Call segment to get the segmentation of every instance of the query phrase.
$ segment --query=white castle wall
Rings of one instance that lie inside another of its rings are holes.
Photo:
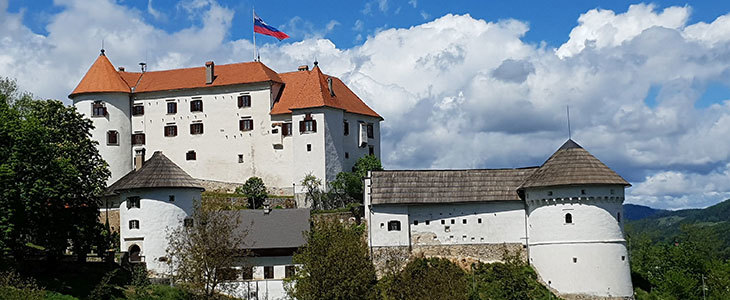
[[[92,121],[94,127],[91,131],[91,139],[99,143],[97,147],[100,155],[108,164],[112,176],[106,181],[109,184],[113,183],[132,170],[131,146],[130,101],[129,94],[123,93],[93,93],[77,95],[73,97],[73,103],[77,110]],[[92,104],[96,101],[103,101],[107,109],[107,116],[92,117]],[[107,145],[107,131],[114,130],[118,132],[118,145]]]
[[[182,226],[184,218],[193,215],[193,202],[201,200],[201,190],[193,188],[154,188],[152,189],[140,189],[125,191],[120,194],[121,203],[119,207],[120,213],[120,245],[122,251],[128,251],[132,245],[138,245],[141,250],[140,255],[144,257],[148,270],[162,274],[170,272],[167,263],[158,259],[166,256],[167,240],[167,231],[176,226]],[[140,196],[140,208],[127,208],[127,198],[133,196]],[[139,220],[139,229],[129,229],[129,220]],[[176,196],[173,202],[168,201],[170,195]]]
[[[633,294],[626,243],[623,234],[622,205],[624,198],[624,186],[585,185],[579,186],[527,189],[526,194],[528,214],[529,260],[544,281],[562,294],[584,294],[598,296],[629,297]],[[566,223],[566,214],[572,215],[572,223]]]

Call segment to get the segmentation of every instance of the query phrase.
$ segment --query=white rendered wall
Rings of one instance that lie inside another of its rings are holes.
[[[123,93],[94,93],[77,95],[72,98],[74,105],[79,112],[92,121],[94,127],[91,131],[91,139],[99,143],[97,147],[100,155],[108,164],[111,172],[111,176],[107,181],[107,185],[110,185],[132,170],[131,145],[130,103],[129,94]],[[92,117],[92,104],[96,101],[103,101],[107,110],[107,116],[99,117]],[[118,132],[118,145],[107,145],[107,131],[114,130]]]
[[[131,246],[135,244],[139,246],[141,250],[140,255],[144,257],[148,270],[162,274],[169,273],[169,266],[158,258],[166,256],[167,240],[167,234],[168,230],[182,225],[185,218],[193,214],[193,201],[201,200],[201,190],[189,188],[156,188],[154,189],[140,189],[125,191],[119,195],[121,200],[120,211],[120,239],[121,251],[128,251]],[[127,208],[127,197],[140,196],[140,208]],[[129,229],[129,220],[139,220],[139,229]],[[170,195],[174,195],[175,199],[172,203],[168,200]]]
[[[374,117],[349,113],[345,112],[340,127],[339,131],[342,138],[343,151],[347,153],[348,158],[345,158],[342,163],[342,169],[345,171],[350,171],[358,159],[369,154],[369,147],[371,144],[374,148],[375,156],[380,159],[380,119]],[[373,138],[368,138],[368,145],[359,148],[358,141],[358,127],[360,122],[373,124]],[[349,125],[349,135],[345,136],[344,133],[344,120],[347,120]]]
[[[286,266],[293,266],[292,260],[292,256],[263,256],[261,257],[248,257],[237,261],[238,267],[235,269],[249,268],[253,268],[253,280],[240,280],[225,282],[220,285],[228,290],[223,290],[224,294],[244,299],[255,298],[254,294],[260,299],[289,299],[284,288],[285,270]],[[264,279],[264,266],[273,266],[274,270],[274,279]]]
[[[484,244],[519,243],[525,243],[525,215],[524,204],[520,201],[433,204],[413,205],[374,205],[366,209],[366,216],[369,223],[370,245],[374,247],[387,246],[409,246],[409,237],[414,245]],[[388,222],[394,220],[401,221],[401,231],[388,231]]]
[[[629,262],[623,231],[623,218],[619,223],[619,214],[623,214],[622,205],[624,198],[624,186],[586,185],[531,189],[526,190],[526,200],[528,207],[528,228],[530,261],[543,280],[559,292],[565,294],[585,294],[599,296],[631,296],[633,292],[630,275]],[[566,223],[565,215],[569,213],[572,217],[572,223]]]

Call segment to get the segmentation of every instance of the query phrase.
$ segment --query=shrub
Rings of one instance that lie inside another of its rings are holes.
[[[249,178],[245,183],[245,184],[237,188],[235,192],[241,194],[245,195],[248,199],[250,208],[257,208],[261,207],[268,194],[267,189],[262,179],[254,176]]]

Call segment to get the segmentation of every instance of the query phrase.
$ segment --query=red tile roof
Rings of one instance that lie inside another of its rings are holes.
[[[338,78],[323,74],[318,66],[309,71],[301,71],[279,74],[269,68],[261,62],[252,62],[218,65],[214,67],[215,78],[212,84],[206,84],[205,67],[186,68],[160,71],[136,72],[116,71],[105,55],[101,55],[92,66],[76,88],[69,97],[84,93],[111,92],[137,93],[210,87],[259,82],[276,82],[285,84],[281,97],[274,105],[270,113],[274,115],[283,114],[290,114],[292,109],[296,109],[320,107],[328,107],[339,108],[347,112],[383,118],[369,107]],[[330,95],[327,79],[331,77],[335,96]]]
[[[296,109],[320,107],[329,107],[338,108],[348,112],[376,117],[382,119],[382,117],[369,107],[338,78],[327,75],[322,73],[319,67],[315,66],[312,71],[299,71],[279,74],[285,83],[283,92],[278,102],[275,103],[270,113],[273,115],[284,114],[290,114],[292,109]],[[331,96],[326,78],[332,78],[332,84],[335,96]]]
[[[78,85],[68,97],[85,93],[108,92],[115,92],[130,93],[130,86],[123,80],[105,55],[101,54],[96,60],[89,69]]]

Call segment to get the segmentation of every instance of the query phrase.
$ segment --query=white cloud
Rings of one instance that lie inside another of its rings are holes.
[[[161,21],[167,20],[166,19],[166,15],[160,12],[153,7],[153,2],[152,0],[148,0],[148,4],[147,9],[148,13],[153,16],[156,20]]]
[[[418,7],[417,6],[417,0],[409,0],[408,3],[409,4],[414,8]]]
[[[364,27],[364,22],[362,20],[358,19],[359,20],[356,20],[352,28],[352,30],[357,31],[362,31]]]
[[[423,10],[421,10],[420,14],[423,19],[426,20],[429,18],[430,18],[430,14],[429,14]]]
[[[384,117],[382,144],[384,165],[388,168],[425,168],[516,167],[541,164],[566,139],[565,106],[570,104],[574,139],[634,184],[628,195],[629,201],[667,208],[704,206],[730,197],[730,101],[696,109],[695,104],[710,83],[730,85],[730,14],[708,23],[686,24],[692,10],[688,7],[670,7],[658,11],[654,5],[639,4],[619,13],[594,9],[581,15],[567,42],[556,49],[521,40],[529,28],[525,22],[513,20],[490,22],[465,15],[447,15],[410,28],[381,28],[352,49],[341,49],[323,36],[340,24],[335,20],[300,42],[259,44],[263,62],[279,72],[290,71],[317,58],[325,72],[341,77],[356,93]],[[64,98],[75,86],[98,54],[98,45],[103,37],[112,63],[132,67],[149,55],[150,70],[201,65],[210,58],[220,63],[248,60],[252,54],[252,43],[246,39],[228,41],[233,11],[211,1],[186,1],[179,8],[201,16],[202,23],[170,34],[145,22],[137,11],[111,1],[100,1],[92,7],[79,0],[58,1],[60,13],[53,15],[47,27],[48,35],[37,35],[22,24],[23,15],[7,13],[7,2],[0,1],[0,74],[17,78],[22,87],[43,97]],[[659,92],[650,106],[644,100],[652,87]],[[298,18],[294,21],[300,27],[307,22]]]

